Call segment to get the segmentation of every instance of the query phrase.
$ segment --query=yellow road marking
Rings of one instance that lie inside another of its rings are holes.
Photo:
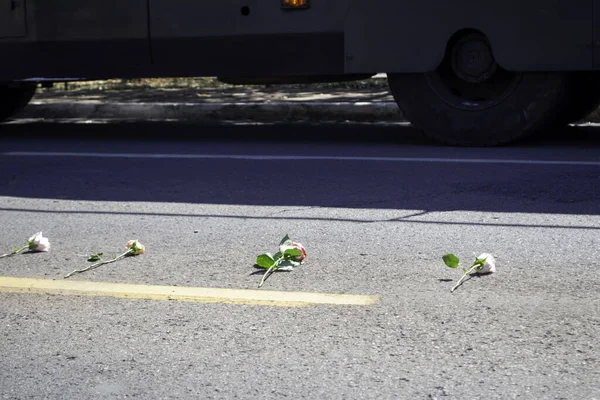
[[[358,306],[373,305],[379,303],[379,296],[373,296],[301,292],[290,292],[259,290],[251,290],[151,285],[80,281],[21,278],[0,276],[0,292],[65,295],[93,296],[156,300],[166,300],[186,302],[240,304],[293,307],[298,307],[314,305],[353,305]]]

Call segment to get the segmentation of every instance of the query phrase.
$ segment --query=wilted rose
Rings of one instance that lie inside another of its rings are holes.
[[[295,259],[293,260],[301,262],[302,261],[307,257],[307,253],[306,250],[302,244],[298,242],[292,242],[293,245],[295,249],[300,250],[302,254],[293,258]]]
[[[126,248],[132,251],[133,251],[132,255],[136,255],[143,254],[145,251],[145,246],[142,244],[137,240],[129,240],[126,245]]]
[[[496,269],[494,257],[490,254],[486,253],[480,254],[477,258],[481,260],[485,259],[485,265],[479,270],[476,272],[483,273],[494,273]]]
[[[28,248],[30,251],[41,252],[48,252],[50,248],[50,243],[48,238],[42,236],[42,232],[39,232],[29,238],[28,243]]]

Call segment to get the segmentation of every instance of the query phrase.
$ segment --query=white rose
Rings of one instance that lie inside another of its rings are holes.
[[[496,269],[494,257],[490,254],[486,253],[480,254],[477,258],[481,260],[485,259],[485,265],[481,268],[483,269],[476,271],[479,273],[494,273]]]
[[[137,240],[129,240],[126,245],[126,248],[133,251],[133,255],[137,255],[142,254],[145,252],[145,246],[142,244]]]
[[[29,250],[39,252],[48,252],[50,248],[50,243],[48,238],[43,237],[42,232],[39,232],[34,235],[28,239]]]

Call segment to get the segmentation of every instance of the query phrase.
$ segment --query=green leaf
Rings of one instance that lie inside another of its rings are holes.
[[[452,254],[447,254],[442,257],[444,262],[446,265],[447,266],[451,268],[458,268],[459,266],[459,258]]]
[[[255,264],[262,268],[267,269],[271,268],[275,263],[275,259],[273,257],[270,253],[266,253],[258,256]]]
[[[281,243],[280,241],[279,250],[280,252],[285,254],[286,251],[290,249],[293,249],[294,247],[292,239],[287,235],[282,239]]]
[[[88,261],[97,261],[102,259],[102,257],[103,253],[97,253],[89,256]]]
[[[285,250],[284,254],[286,257],[287,258],[291,258],[299,256],[303,255],[302,254],[301,250],[295,248],[291,248],[286,250]]]
[[[290,260],[283,260],[278,263],[278,269],[282,271],[292,271],[299,263],[294,262]]]
[[[13,249],[14,252],[16,252],[20,249],[16,246],[14,246]]]
[[[287,242],[292,242],[291,238],[286,234],[284,238],[281,241],[279,245],[281,246],[285,244]]]
[[[294,249],[294,246],[293,246],[290,241],[290,244],[285,244],[280,246],[279,248],[279,252],[285,255],[288,250]]]

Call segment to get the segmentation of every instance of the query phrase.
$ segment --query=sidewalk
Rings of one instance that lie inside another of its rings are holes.
[[[19,116],[27,118],[74,118],[93,119],[97,118],[179,120],[237,120],[265,122],[315,120],[321,121],[392,122],[404,121],[387,87],[387,79],[374,79],[369,81],[352,82],[340,84],[235,86],[216,83],[213,87],[188,88],[184,87],[110,87],[80,88],[75,84],[68,84],[69,90],[61,83],[50,89],[39,89],[32,101]]]

